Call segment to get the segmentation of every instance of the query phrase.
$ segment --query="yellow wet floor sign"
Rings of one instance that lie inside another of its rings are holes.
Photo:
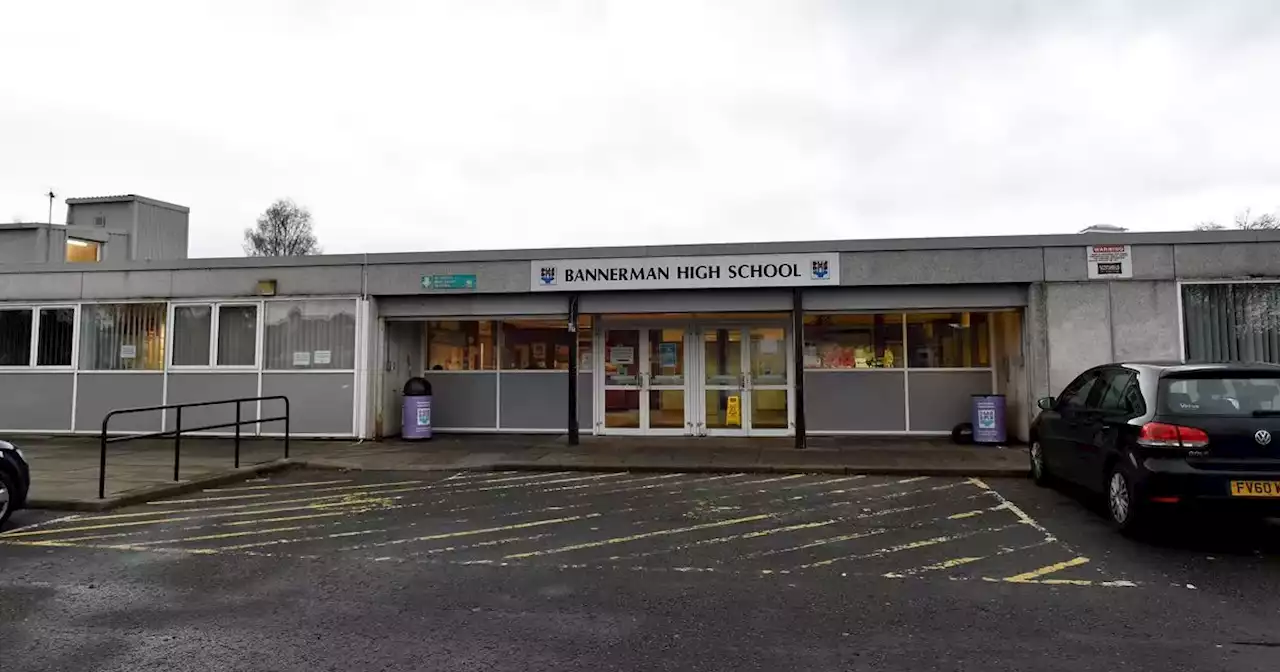
[[[727,398],[726,411],[726,424],[730,425],[741,426],[741,421],[740,396],[731,396]]]

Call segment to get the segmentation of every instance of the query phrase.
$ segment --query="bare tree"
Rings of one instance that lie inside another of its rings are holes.
[[[1271,230],[1280,229],[1280,219],[1275,214],[1267,213],[1255,217],[1251,217],[1251,210],[1247,209],[1235,215],[1234,228],[1242,230]],[[1196,230],[1223,230],[1229,227],[1210,221],[1204,221],[1196,226]]]
[[[320,254],[321,250],[313,230],[311,214],[307,208],[297,205],[292,199],[277,199],[257,220],[256,226],[244,231],[244,248],[246,255],[256,257],[301,256]]]

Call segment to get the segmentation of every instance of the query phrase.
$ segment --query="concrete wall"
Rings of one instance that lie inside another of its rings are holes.
[[[129,231],[133,231],[134,215],[133,202],[117,202],[115,203],[101,203],[73,204],[68,206],[66,224],[70,226],[96,227],[96,217],[101,216],[106,218],[105,227],[97,227],[102,228]]]
[[[41,230],[36,228],[0,229],[0,264],[11,263],[20,263],[41,262],[45,261],[45,250],[40,249]]]

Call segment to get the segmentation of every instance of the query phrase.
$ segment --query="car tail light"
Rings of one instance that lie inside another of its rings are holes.
[[[1163,423],[1152,422],[1144,425],[1141,429],[1138,439],[1139,445],[1150,447],[1157,447],[1191,449],[1207,448],[1209,441],[1208,435],[1201,429]]]

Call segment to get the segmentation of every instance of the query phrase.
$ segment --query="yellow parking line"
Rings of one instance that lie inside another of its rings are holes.
[[[1072,567],[1082,565],[1090,562],[1087,557],[1080,556],[1066,561],[1053,564],[1034,570],[1013,576],[1004,578],[1003,581],[1010,582],[1025,582]],[[1047,580],[1040,580],[1041,584],[1049,581]]]
[[[364,548],[380,547],[408,543],[454,538],[512,530],[566,523],[599,517],[603,515],[599,513],[588,514],[520,523],[509,525],[446,533],[442,533],[406,539],[400,539],[377,543],[344,548],[339,550],[358,550]]]
[[[849,560],[858,560],[875,558],[898,552],[936,545],[989,532],[995,532],[1007,529],[1015,525],[1006,525],[950,535],[943,535],[935,537],[882,548],[865,553],[841,556],[798,566],[796,569],[807,569],[817,567],[828,566],[837,562]]]
[[[141,546],[147,546],[184,543],[188,542],[214,540],[280,532],[295,531],[304,528],[301,526],[291,526],[287,527],[271,528],[267,529],[194,536],[162,540],[139,542],[132,545]]]
[[[776,514],[762,514],[757,515],[679,528],[662,530],[578,544],[551,549],[515,554],[504,556],[503,560],[509,560],[543,556],[634,541],[644,539],[732,525],[773,518]]]
[[[697,547],[720,544],[801,530],[826,526],[842,522],[841,518],[805,523],[733,535],[705,539],[673,547],[651,551],[610,557],[610,561],[616,560],[631,559],[678,552]]]
[[[351,479],[342,479],[340,480],[334,480],[310,482],[267,485],[214,488],[204,490],[204,492],[226,492],[249,491],[268,490],[283,489],[349,483]]]
[[[886,578],[902,578],[925,572],[947,569],[991,558],[1032,549],[1045,545],[1049,542],[1043,540],[1017,547],[1005,548],[993,553],[984,556],[962,557],[922,566],[883,574]]]

